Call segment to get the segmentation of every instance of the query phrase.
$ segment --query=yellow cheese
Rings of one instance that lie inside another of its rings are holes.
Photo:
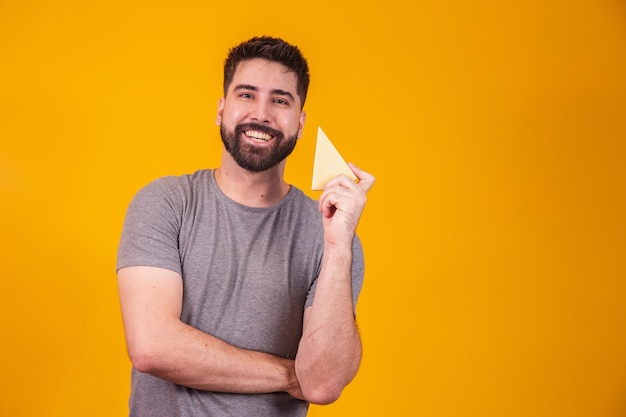
[[[340,174],[344,174],[355,181],[357,178],[323,131],[319,126],[318,131],[315,156],[314,163],[312,185],[312,190],[323,190],[327,182]]]

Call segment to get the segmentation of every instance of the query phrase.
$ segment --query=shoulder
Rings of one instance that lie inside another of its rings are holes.
[[[314,245],[323,245],[323,236],[322,215],[319,209],[318,202],[305,194],[299,189],[292,185],[290,192],[283,201],[279,210],[275,211],[280,219],[280,223],[290,234],[294,234]]]
[[[199,170],[190,174],[164,176],[151,181],[140,189],[138,194],[157,195],[163,196],[168,195],[172,196],[179,195],[191,194],[210,187],[210,176],[211,170]]]
[[[194,172],[190,174],[165,176],[154,180],[145,187],[159,187],[174,191],[179,190],[183,191],[207,187],[210,185],[210,178],[212,170],[208,169],[202,169]]]
[[[298,210],[303,216],[308,217],[315,219],[321,220],[321,214],[319,210],[319,205],[317,201],[307,195],[300,189],[292,185],[290,192],[288,195],[289,201],[289,205]]]
[[[210,186],[210,170],[200,170],[191,174],[166,176],[155,179],[140,188],[133,198],[131,203],[131,207],[141,207],[146,208],[160,206],[175,209],[179,209],[198,198],[198,195],[209,190]]]

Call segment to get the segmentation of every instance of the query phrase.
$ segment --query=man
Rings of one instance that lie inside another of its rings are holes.
[[[355,231],[374,177],[352,165],[358,184],[343,175],[328,182],[317,203],[283,180],[286,159],[302,134],[305,120],[303,109],[309,82],[308,65],[298,48],[276,38],[258,36],[231,49],[224,66],[224,97],[219,100],[217,118],[224,146],[220,166],[214,170],[202,170],[190,175],[160,178],[139,191],[129,206],[118,254],[118,282],[129,356],[133,364],[130,415],[155,417],[190,416],[305,416],[309,403],[326,404],[335,401],[357,372],[361,356],[361,345],[353,311],[363,277],[363,254]]]

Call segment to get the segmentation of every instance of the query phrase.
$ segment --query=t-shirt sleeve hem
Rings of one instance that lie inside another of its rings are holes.
[[[181,268],[180,270],[180,265],[174,265],[156,261],[152,260],[134,260],[130,261],[119,262],[116,267],[116,274],[120,270],[127,267],[139,266],[143,266],[160,268],[170,270],[182,276]]]

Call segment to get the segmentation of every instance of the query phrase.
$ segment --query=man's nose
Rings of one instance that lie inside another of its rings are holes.
[[[251,116],[252,120],[258,123],[270,124],[271,120],[271,111],[267,103],[263,101],[259,100],[260,101],[256,101]]]

